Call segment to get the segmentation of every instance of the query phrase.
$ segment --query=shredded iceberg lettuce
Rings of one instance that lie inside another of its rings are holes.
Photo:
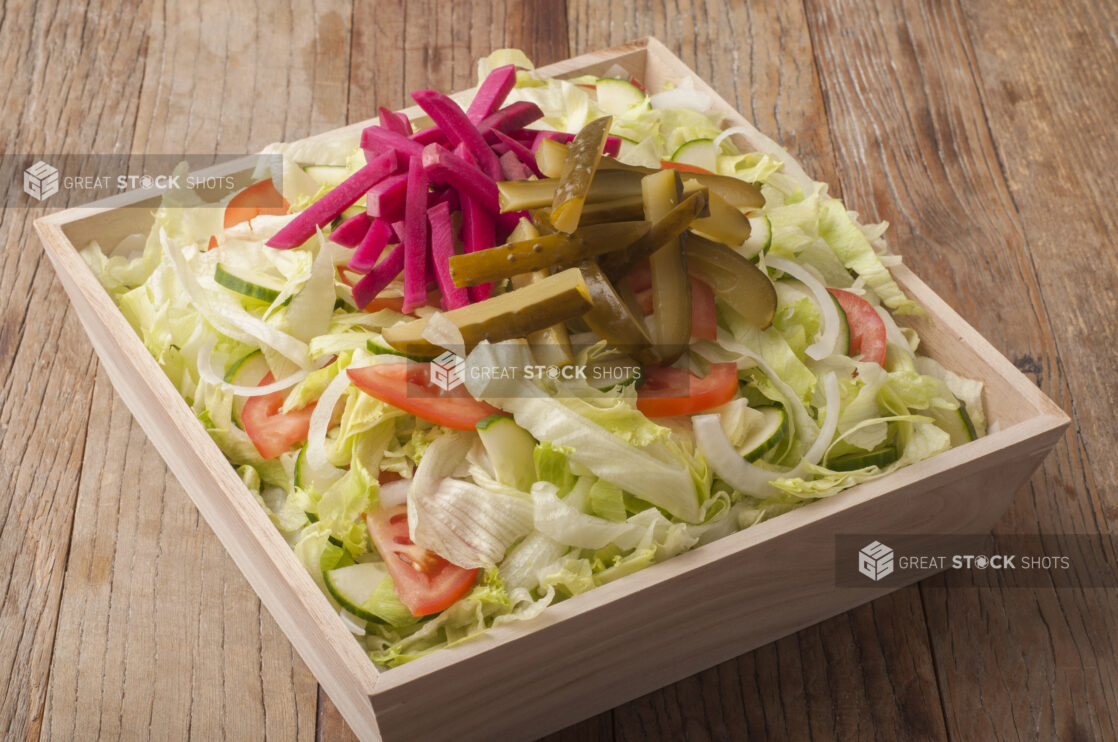
[[[772,230],[754,263],[775,277],[782,259],[803,267],[814,292],[795,280],[776,280],[777,306],[771,327],[760,330],[718,299],[718,338],[694,342],[678,367],[704,370],[712,363],[735,363],[739,390],[732,401],[694,418],[647,418],[639,409],[635,384],[600,390],[581,380],[474,382],[467,373],[467,389],[512,418],[499,422],[520,448],[512,464],[476,432],[445,429],[365,393],[351,383],[348,371],[400,358],[377,353],[387,347],[381,332],[410,317],[392,309],[354,311],[352,291],[339,271],[349,254],[327,239],[334,223],[297,248],[277,251],[264,244],[303,210],[365,164],[356,132],[267,147],[282,159],[282,171],[261,171],[281,187],[290,205],[287,215],[263,215],[225,229],[222,216],[227,200],[210,206],[189,190],[167,192],[149,234],[130,235],[114,247],[91,242],[80,254],[312,576],[330,597],[323,575],[337,567],[382,560],[367,535],[363,514],[380,506],[383,481],[386,501],[407,503],[409,532],[416,545],[480,575],[467,594],[438,615],[417,619],[399,600],[391,577],[381,578],[364,601],[384,621],[366,623],[343,611],[374,662],[395,666],[507,622],[533,618],[553,602],[592,589],[689,549],[942,452],[953,440],[934,417],[945,411],[965,418],[979,436],[986,432],[981,386],[916,353],[919,337],[893,317],[922,311],[894,282],[882,239],[885,224],[866,226],[821,184],[811,180],[785,151],[750,126],[726,128],[703,94],[684,79],[667,94],[643,97],[613,118],[610,134],[622,138],[620,160],[657,169],[687,142],[710,139],[716,171],[760,186],[766,205],[746,215]],[[574,133],[603,113],[594,89],[597,78],[562,80],[542,77],[520,50],[500,50],[479,62],[479,80],[503,64],[521,67],[508,100],[535,102],[545,115],[534,127]],[[267,373],[277,380],[279,414],[311,413],[303,446],[266,459],[245,429],[241,413]],[[883,366],[849,357],[831,306],[821,307],[824,288],[846,289],[870,302],[885,324],[888,347]],[[466,367],[522,368],[536,362],[526,342],[479,343],[464,361]],[[268,290],[240,293],[223,273]],[[604,353],[601,343],[578,353],[582,364]]]

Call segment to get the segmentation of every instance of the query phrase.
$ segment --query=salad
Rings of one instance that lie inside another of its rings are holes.
[[[546,79],[520,51],[502,50],[479,62],[479,88],[454,97],[427,90],[413,93],[423,119],[381,109],[379,125],[267,148],[284,163],[214,207],[187,189],[166,191],[150,234],[130,236],[109,250],[91,242],[81,254],[375,663],[396,665],[506,622],[532,618],[549,605],[721,537],[974,439],[986,432],[980,386],[917,353],[919,337],[894,317],[922,312],[890,276],[882,225],[864,225],[778,147],[750,127],[726,128],[708,96],[686,80],[651,96],[620,67],[600,77]]]

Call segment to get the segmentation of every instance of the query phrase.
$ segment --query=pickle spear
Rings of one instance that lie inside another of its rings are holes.
[[[536,151],[536,160],[539,171],[547,178],[558,178],[562,175],[567,158],[568,150],[566,145],[558,141],[548,138],[544,138],[539,141]]]
[[[708,217],[697,219],[692,226],[692,231],[732,247],[739,247],[749,238],[751,230],[748,218],[740,211],[710,191],[708,200],[710,212]],[[697,180],[685,181],[684,193],[692,193],[703,187]]]
[[[582,318],[591,329],[615,348],[636,358],[643,363],[658,364],[660,359],[640,318],[633,312],[598,266],[589,260],[580,267],[593,302],[592,307]]]
[[[670,364],[680,357],[687,348],[691,333],[691,299],[690,284],[683,249],[683,240],[679,234],[667,241],[649,257],[651,276],[652,318],[651,335],[663,364]],[[675,170],[663,170],[643,177],[642,184],[645,217],[650,221],[660,222],[681,202],[682,184]]]
[[[570,144],[552,204],[551,224],[560,232],[571,233],[578,227],[582,209],[590,190],[612,120],[612,116],[604,116],[585,125]]]
[[[580,220],[580,228],[595,224],[610,222],[642,220],[644,216],[643,198],[639,195],[598,202],[588,202],[584,205]],[[533,215],[535,223],[543,223],[550,224],[551,207],[544,207],[534,211]]]
[[[557,323],[544,329],[529,333],[527,339],[538,362],[542,364],[557,366],[564,366],[572,363],[574,357],[565,323]],[[531,220],[522,217],[509,237],[509,242],[533,239],[541,235]],[[511,277],[512,288],[518,289],[530,284],[548,278],[549,270],[539,270]]]
[[[553,178],[535,180],[503,181],[497,183],[500,208],[502,212],[528,210],[553,205],[561,180]],[[589,203],[637,196],[641,194],[640,180],[643,174],[625,170],[608,170],[596,174],[585,197],[585,202]]]
[[[686,257],[689,270],[713,288],[718,298],[758,328],[764,329],[771,325],[777,304],[777,296],[773,285],[767,275],[746,258],[728,246],[691,234],[686,241]]]
[[[587,283],[579,269],[571,268],[521,288],[463,307],[445,312],[444,316],[458,327],[463,336],[467,352],[484,339],[493,342],[526,336],[531,333],[582,315],[593,306]],[[383,329],[382,338],[397,350],[410,355],[435,356],[443,350],[422,337],[428,320],[423,318]]]
[[[457,287],[472,286],[499,280],[519,274],[552,267],[569,267],[602,254],[627,247],[648,234],[650,225],[644,221],[633,221],[598,224],[582,228],[571,234],[557,233],[506,244],[475,252],[452,256],[449,261],[450,276]]]
[[[704,188],[688,195],[661,219],[653,223],[647,235],[638,240],[627,249],[611,252],[599,257],[598,262],[608,277],[613,280],[621,279],[628,271],[687,230],[698,217],[706,213],[707,193]]]
[[[706,188],[730,205],[738,209],[751,210],[760,208],[764,205],[765,200],[758,187],[753,184],[736,177],[711,173],[699,173],[684,171],[679,171],[684,183],[693,182]],[[656,173],[655,169],[627,164],[613,158],[603,157],[599,164],[599,172],[610,170],[623,170],[645,174]]]

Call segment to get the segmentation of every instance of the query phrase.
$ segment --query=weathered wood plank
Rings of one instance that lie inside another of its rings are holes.
[[[676,738],[850,738],[880,728],[900,737],[945,738],[931,653],[923,623],[919,592],[909,589],[864,606],[614,710],[617,739]],[[572,53],[578,53],[654,34],[766,133],[788,148],[814,177],[830,183],[835,194],[841,193],[836,161],[803,7],[786,4],[729,4],[680,1],[663,6],[629,2],[610,4],[609,9],[592,2],[571,2]],[[888,694],[896,703],[881,704],[877,692]],[[892,639],[881,645],[882,634]]]
[[[87,448],[43,731],[50,738],[122,737],[311,739],[315,730],[317,697],[314,680],[116,396],[106,376],[98,376],[90,422],[91,445]],[[129,98],[138,104],[132,151],[173,153],[252,152],[271,141],[291,139],[344,123],[348,71],[349,5],[340,2],[268,7],[266,19],[257,8],[206,2],[155,7],[145,22],[147,57],[142,87]],[[90,28],[111,37],[114,24],[102,18]]]
[[[894,243],[918,272],[1075,417],[1072,435],[1049,459],[999,527],[1001,533],[1113,532],[1115,431],[1108,414],[1116,392],[1110,373],[1118,359],[1113,326],[1096,318],[1114,315],[1115,254],[1098,246],[1113,243],[1116,222],[1099,197],[1104,183],[1114,181],[1113,16],[1086,4],[1051,6],[969,4],[965,19],[956,4],[808,3],[838,159],[862,165],[842,173],[849,202],[869,215],[894,220]],[[1114,641],[1118,596],[1103,591],[1026,588],[1015,575],[990,572],[940,577],[921,586],[949,731],[959,738],[1105,738],[1114,736],[1116,656]],[[1080,574],[1087,580],[1113,568],[1113,552],[1076,554]]]
[[[0,478],[7,483],[0,505],[0,627],[0,735],[6,739],[37,738],[42,720],[79,473],[96,364],[89,344],[66,302],[59,301],[60,287],[31,230],[31,220],[42,212],[15,207],[0,210],[0,403]],[[0,124],[5,152],[113,151],[128,144],[143,61],[144,25],[122,4],[107,3],[98,11],[108,16],[120,15],[110,44],[79,22],[82,11],[68,3],[16,3],[0,10],[0,69],[5,70],[5,84],[0,95]],[[118,93],[104,96],[106,84]]]

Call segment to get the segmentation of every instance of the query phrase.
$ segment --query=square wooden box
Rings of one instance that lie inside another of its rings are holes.
[[[924,351],[948,367],[984,382],[988,417],[1001,425],[997,433],[734,534],[554,606],[533,622],[503,626],[473,640],[386,671],[376,669],[77,253],[93,238],[108,247],[127,234],[148,231],[152,222],[150,209],[121,207],[158,204],[151,195],[138,192],[43,217],[35,222],[47,253],[115,387],[271,613],[355,731],[363,740],[533,739],[876,598],[893,588],[836,588],[834,536],[845,533],[987,533],[1069,424],[1067,416],[905,266],[892,269],[901,287],[927,309],[927,317],[911,322],[922,338]],[[602,72],[619,63],[656,92],[666,81],[690,76],[728,113],[727,126],[746,122],[657,40],[647,39],[542,68],[553,77]],[[337,131],[358,131],[370,121]],[[749,144],[763,149],[763,138]]]

